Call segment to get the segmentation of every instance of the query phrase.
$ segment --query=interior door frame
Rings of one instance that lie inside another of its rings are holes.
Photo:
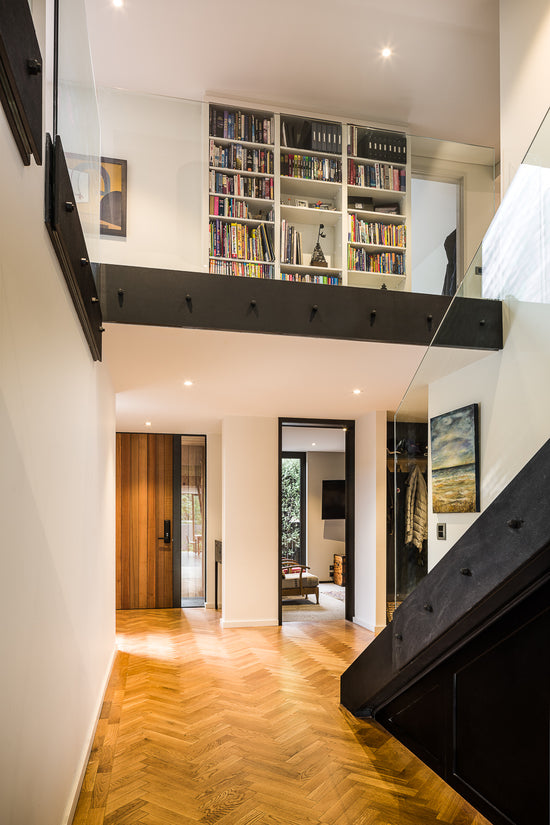
[[[279,526],[278,535],[278,571],[282,568],[282,545],[280,528],[282,509],[281,460],[283,454],[282,445],[282,431],[284,426],[307,427],[337,428],[345,429],[345,532],[346,570],[345,601],[345,618],[349,621],[353,621],[355,610],[355,421],[342,419],[324,419],[292,418],[278,417],[278,522]],[[278,623],[282,626],[282,618],[281,577],[279,573],[278,578]]]

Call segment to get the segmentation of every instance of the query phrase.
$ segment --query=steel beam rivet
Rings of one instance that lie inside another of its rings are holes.
[[[486,322],[485,319],[481,319],[483,320],[480,320],[479,324],[480,326],[484,326]]]
[[[69,201],[67,202],[65,202],[65,210],[68,212],[73,212],[74,210],[74,203],[73,203]]]
[[[86,266],[89,262],[88,258],[84,257],[81,257],[80,262],[80,263],[82,267]]]
[[[41,73],[42,69],[42,65],[41,60],[36,58],[32,58],[27,60],[27,69],[29,74],[33,75],[37,75]]]
[[[507,526],[511,528],[512,529],[517,529],[521,528],[524,523],[525,522],[521,519],[512,519],[507,522]]]
[[[429,603],[425,603],[424,605],[424,609],[428,612],[430,613],[433,612],[433,606]]]
[[[402,634],[398,633],[396,633],[394,638],[398,641],[402,641],[403,637]]]
[[[97,303],[99,302],[99,298],[95,296],[92,296],[91,299],[92,303]]]
[[[460,569],[460,573],[465,576],[471,576],[472,574],[471,570],[469,568],[465,567]]]
[[[256,299],[255,300],[254,298],[250,300],[250,306],[253,308],[255,308],[257,304]]]
[[[99,330],[101,333],[105,332],[105,329],[102,325],[101,327],[100,325]]]

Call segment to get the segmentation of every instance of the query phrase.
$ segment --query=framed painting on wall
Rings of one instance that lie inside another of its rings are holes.
[[[433,513],[447,513],[458,512],[465,513],[480,512],[479,479],[479,404],[473,404],[436,416],[430,420],[432,501]]]
[[[127,178],[127,160],[101,157],[100,207],[100,233],[104,235],[112,235],[126,237]]]

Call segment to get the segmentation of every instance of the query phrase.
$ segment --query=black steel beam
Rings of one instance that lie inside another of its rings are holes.
[[[42,60],[31,13],[27,0],[0,0],[0,99],[24,165],[30,165],[30,155],[34,155],[37,165],[42,163]]]
[[[73,192],[61,141],[58,136],[53,144],[49,135],[46,137],[46,171],[45,222],[79,319],[94,360],[101,360],[102,346],[102,318],[99,299]]]
[[[100,292],[104,322],[263,333],[428,346],[450,304],[450,297],[414,293],[244,278],[204,273],[104,264],[98,266]],[[454,308],[452,329],[438,337],[437,346],[492,350],[502,349],[502,311],[500,301],[460,299]]]

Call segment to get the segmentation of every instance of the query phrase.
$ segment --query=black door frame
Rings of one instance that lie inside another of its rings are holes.
[[[281,461],[285,458],[296,458],[300,459],[300,554],[298,559],[295,560],[305,565],[306,522],[307,515],[306,500],[306,453],[297,451],[281,451]],[[282,516],[282,489],[281,492],[281,502],[279,524],[279,532],[281,536]],[[281,465],[278,472],[281,476]]]
[[[355,471],[355,421],[343,419],[325,419],[291,418],[280,417],[278,421],[278,522],[279,526],[278,535],[278,570],[281,571],[282,561],[281,521],[282,499],[281,480],[282,434],[283,427],[291,426],[307,428],[314,427],[332,429],[339,428],[345,430],[345,479],[346,483],[345,502],[345,535],[346,571],[345,619],[352,622],[355,611]],[[278,578],[278,623],[282,626],[282,618],[281,577],[279,573]]]

